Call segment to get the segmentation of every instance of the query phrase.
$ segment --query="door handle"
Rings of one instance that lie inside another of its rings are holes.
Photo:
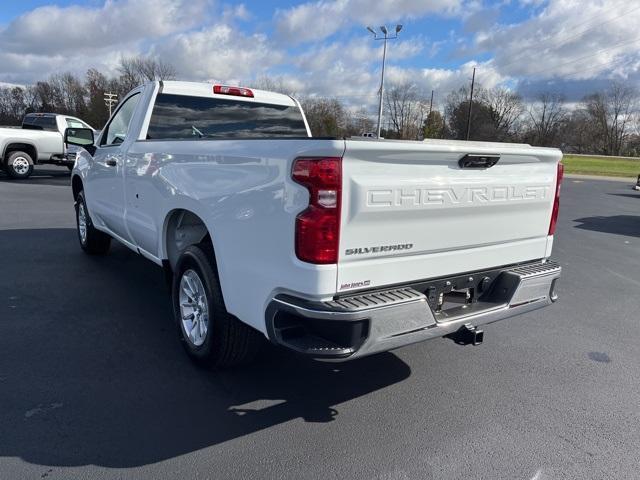
[[[107,166],[117,166],[117,161],[114,159],[107,159],[105,163],[106,163]]]

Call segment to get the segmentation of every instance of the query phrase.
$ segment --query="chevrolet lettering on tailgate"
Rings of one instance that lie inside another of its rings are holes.
[[[530,186],[512,186],[448,187],[423,187],[384,189],[373,189],[367,191],[367,205],[374,207],[406,207],[466,205],[528,201],[545,200],[549,194],[549,185],[532,185]]]

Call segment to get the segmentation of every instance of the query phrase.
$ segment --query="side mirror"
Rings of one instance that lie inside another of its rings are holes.
[[[64,135],[64,141],[65,145],[73,145],[82,147],[88,151],[92,155],[95,153],[96,149],[94,145],[95,140],[94,137],[94,131],[89,128],[66,128]]]

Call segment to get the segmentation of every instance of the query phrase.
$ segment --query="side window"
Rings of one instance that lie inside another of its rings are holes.
[[[135,94],[127,99],[120,107],[112,119],[110,123],[106,126],[102,136],[100,146],[116,145],[120,144],[125,140],[130,122],[138,102],[140,98],[140,94]]]
[[[66,118],[66,123],[68,128],[88,128],[87,125],[77,120],[70,118]]]
[[[53,117],[42,117],[41,121],[41,125],[42,125],[44,130],[56,131],[58,130],[57,123],[55,117],[51,116]]]

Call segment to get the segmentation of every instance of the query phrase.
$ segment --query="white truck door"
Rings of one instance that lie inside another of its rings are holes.
[[[87,199],[88,208],[94,220],[125,240],[131,242],[125,223],[125,201],[124,182],[125,152],[130,142],[136,140],[129,135],[129,125],[141,97],[140,93],[138,92],[125,99],[104,129],[99,142],[87,180],[89,185]]]

